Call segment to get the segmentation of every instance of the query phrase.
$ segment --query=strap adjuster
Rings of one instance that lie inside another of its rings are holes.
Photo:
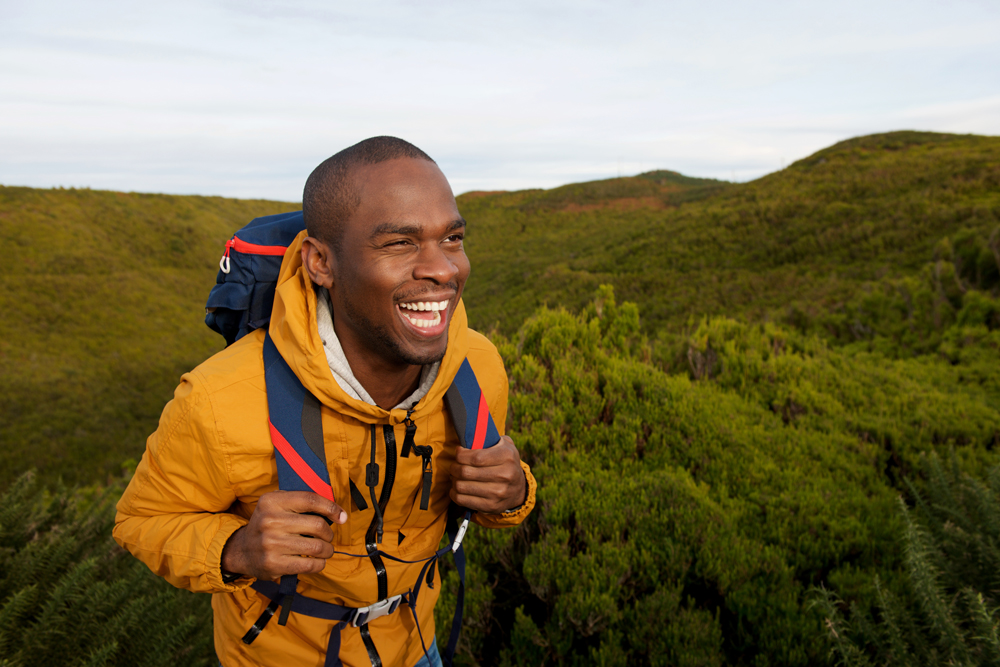
[[[356,609],[351,620],[351,627],[358,627],[378,618],[388,615],[394,612],[398,607],[403,597],[402,593],[397,595],[390,597],[368,606]]]

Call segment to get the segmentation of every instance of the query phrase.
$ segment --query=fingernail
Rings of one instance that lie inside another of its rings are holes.
[[[341,511],[339,515],[339,517],[338,521],[342,524],[346,522],[347,518],[346,512],[342,511]]]

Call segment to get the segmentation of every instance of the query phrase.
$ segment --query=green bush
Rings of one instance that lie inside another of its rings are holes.
[[[113,504],[123,489],[120,484],[103,491],[87,489],[49,493],[37,490],[32,474],[20,476],[0,498],[0,667],[34,667],[47,664],[70,667],[129,666],[214,666],[209,598],[174,589],[117,546],[110,537],[114,514]]]
[[[976,471],[991,460],[1000,428],[1000,411],[985,392],[965,384],[962,367],[942,358],[890,359],[868,352],[838,350],[822,338],[772,324],[753,325],[722,318],[705,320],[688,338],[684,374],[667,374],[654,363],[634,304],[617,305],[608,287],[579,315],[544,309],[524,323],[516,339],[496,338],[511,379],[509,431],[539,480],[538,506],[526,524],[515,531],[476,531],[467,538],[475,598],[460,649],[468,664],[497,665],[584,664],[803,665],[823,660],[820,611],[808,606],[807,590],[816,585],[835,586],[872,605],[879,596],[865,586],[875,575],[890,583],[898,580],[906,555],[896,539],[903,525],[893,507],[903,478],[928,452],[955,447],[960,465]],[[441,628],[451,617],[446,603],[438,611]],[[453,571],[444,577],[453,591],[456,581]]]
[[[946,341],[945,332],[956,324],[962,327],[980,327],[992,332],[1000,330],[1000,255],[986,249],[1000,234],[998,227],[987,242],[984,237],[965,229],[954,236],[954,247],[974,247],[988,266],[981,264],[972,274],[954,248],[950,238],[942,238],[935,251],[935,258],[914,275],[887,277],[879,282],[867,284],[851,298],[812,318],[798,311],[789,312],[785,320],[804,331],[816,331],[836,344],[874,351],[888,357],[910,357],[937,352]]]

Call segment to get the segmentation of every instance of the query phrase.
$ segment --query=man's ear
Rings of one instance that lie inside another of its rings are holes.
[[[306,237],[303,241],[301,253],[302,262],[310,278],[314,284],[330,289],[333,285],[333,280],[336,258],[329,245],[313,237]]]

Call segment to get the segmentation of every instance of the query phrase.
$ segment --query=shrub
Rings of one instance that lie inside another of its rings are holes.
[[[101,491],[93,489],[59,490],[51,494],[38,490],[31,473],[18,478],[0,498],[0,667],[33,667],[40,665],[81,666],[214,666],[209,598],[174,589],[121,549],[110,539],[114,502],[123,490],[120,485]]]

